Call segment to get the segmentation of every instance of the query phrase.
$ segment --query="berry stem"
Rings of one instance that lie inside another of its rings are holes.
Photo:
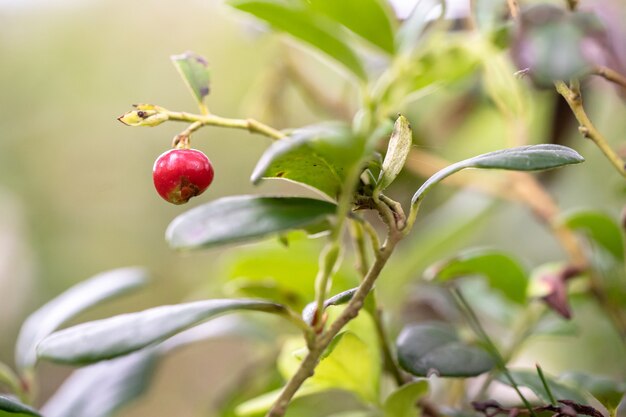
[[[168,120],[187,122],[192,123],[183,133],[188,131],[190,133],[204,126],[214,126],[241,129],[247,130],[251,133],[255,133],[260,134],[275,140],[284,138],[286,134],[260,122],[253,119],[240,119],[226,118],[210,114],[205,115],[201,115],[183,112],[175,112],[164,109],[162,111],[168,116]]]

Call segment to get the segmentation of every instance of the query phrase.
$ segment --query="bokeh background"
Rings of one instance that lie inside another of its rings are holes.
[[[134,103],[155,103],[174,110],[195,111],[194,102],[169,60],[169,55],[192,50],[208,58],[214,78],[208,104],[213,112],[228,117],[256,117],[282,128],[315,122],[327,117],[309,106],[296,86],[284,85],[276,100],[276,71],[290,42],[279,36],[267,35],[260,26],[218,1],[201,0],[107,1],[70,1],[0,0],[0,361],[12,363],[13,345],[22,320],[33,310],[68,287],[99,272],[121,266],[142,265],[154,272],[154,283],[146,290],[88,313],[82,320],[220,293],[223,250],[181,255],[170,250],[162,237],[169,221],[184,210],[223,195],[251,193],[309,193],[293,185],[267,182],[257,189],[248,182],[253,166],[270,141],[241,131],[207,128],[194,135],[193,145],[207,154],[215,166],[216,178],[209,191],[182,208],[164,203],[152,188],[151,170],[157,156],[169,148],[173,136],[185,126],[170,123],[154,128],[128,128],[115,119]],[[530,266],[563,258],[557,244],[526,209],[503,203],[478,216],[466,229],[453,230],[436,253],[427,252],[428,240],[446,235],[448,227],[489,202],[471,193],[453,197],[450,190],[442,189],[428,206],[429,211],[445,203],[446,211],[420,221],[422,240],[405,244],[403,268],[418,277],[431,258],[453,254],[455,250],[479,244],[515,251]],[[200,416],[241,369],[250,366],[255,350],[230,339],[199,344],[174,356],[159,369],[157,381],[144,400],[123,412],[128,416]],[[456,91],[452,88],[438,96],[419,101],[411,110],[412,120],[428,137],[423,146],[452,160],[501,145],[508,132],[494,106],[485,104],[452,130],[445,121]],[[546,179],[564,209],[583,207],[602,209],[617,217],[624,202],[624,184],[595,149],[578,136],[573,123],[562,136],[589,160],[584,165]],[[624,351],[591,306],[582,306],[578,312],[585,340],[596,339],[603,346],[542,338],[529,347],[527,357],[545,358],[547,371],[587,368],[611,374],[626,361]],[[592,118],[618,149],[622,144],[626,126],[626,108],[611,88],[600,82],[589,97]],[[319,87],[353,103],[354,86],[305,51],[294,49],[293,53]],[[533,98],[532,133],[546,134],[556,98],[550,93],[539,93]],[[43,364],[43,400],[70,370]],[[422,180],[406,174],[396,193],[407,196]],[[391,305],[405,281],[390,290],[386,302]],[[423,258],[409,251],[415,249],[426,253]],[[384,285],[395,286],[391,276]]]

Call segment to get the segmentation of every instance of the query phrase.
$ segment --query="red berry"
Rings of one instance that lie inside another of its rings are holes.
[[[170,203],[177,204],[184,204],[191,198],[200,194],[205,191],[212,181],[214,176],[214,171],[210,161],[205,154],[200,151],[193,149],[172,149],[159,156],[154,165],[153,170],[153,178],[155,187],[160,196]]]

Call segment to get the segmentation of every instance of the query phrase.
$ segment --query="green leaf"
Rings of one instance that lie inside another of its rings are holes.
[[[354,288],[342,292],[330,298],[325,301],[323,306],[324,310],[331,306],[335,306],[345,304],[349,302],[352,298],[358,289],[359,288]],[[312,322],[315,312],[316,306],[316,302],[311,302],[306,306],[302,312],[302,316],[305,322],[310,323]]]
[[[74,372],[53,395],[42,408],[42,413],[47,417],[111,417],[119,410],[143,394],[147,389],[152,379],[157,363],[158,356],[155,349],[147,349],[127,356],[85,367]]]
[[[542,382],[536,372],[532,371],[521,370],[519,371],[509,371],[512,377],[517,385],[529,388],[533,392],[544,402],[549,403],[550,401],[550,397],[546,391]],[[557,401],[560,400],[571,400],[581,404],[586,404],[585,398],[581,393],[574,389],[559,383],[544,374],[550,390]],[[497,378],[499,381],[507,385],[512,386],[504,374],[500,374]]]
[[[170,57],[175,67],[199,104],[201,109],[204,109],[204,102],[210,91],[210,71],[207,62],[205,58],[191,51],[188,51],[182,54],[174,55]]]
[[[396,178],[403,168],[411,148],[412,142],[412,131],[408,120],[404,116],[400,115],[394,125],[394,129],[389,142],[387,152],[383,161],[381,175],[377,187],[381,191],[387,188]]]
[[[586,210],[581,210],[565,214],[560,221],[570,229],[579,230],[585,233],[595,242],[618,260],[624,261],[624,244],[622,232],[616,221],[610,216],[602,212]]]
[[[416,376],[428,376],[433,373],[443,377],[467,377],[479,375],[492,369],[495,364],[491,356],[481,348],[467,345],[460,341],[455,331],[451,326],[440,323],[430,323],[410,326],[405,328],[398,337],[397,343],[399,363],[406,371]]]
[[[461,277],[476,275],[484,276],[491,287],[499,291],[510,300],[520,304],[526,301],[526,291],[528,284],[527,274],[519,262],[504,252],[488,249],[473,249],[461,253],[454,257],[431,266],[425,273],[426,279],[441,281],[445,281]]]
[[[364,39],[377,46],[388,53],[393,54],[395,49],[394,40],[394,29],[387,3],[380,0],[344,0],[340,1],[332,0],[310,0],[309,7],[313,10],[321,13],[337,21]]]
[[[419,416],[420,411],[417,405],[418,400],[428,392],[429,385],[427,381],[422,380],[412,382],[401,387],[391,393],[384,403],[384,407],[385,417],[414,417]]]
[[[41,416],[37,411],[13,398],[4,395],[0,395],[0,417],[26,417],[30,416],[41,417]]]
[[[350,131],[349,127],[341,123],[327,123],[310,126],[296,130],[286,138],[275,142],[266,150],[259,160],[251,176],[251,181],[257,185],[262,178],[280,178],[297,182],[310,187],[333,199],[337,198],[340,192],[348,171],[360,158],[363,152],[363,144],[354,137]]]
[[[263,238],[275,234],[295,229],[300,229],[323,222],[329,216],[335,213],[336,206],[330,202],[307,198],[283,197],[263,197],[251,196],[241,196],[225,197],[194,208],[178,216],[171,222],[166,231],[166,239],[171,247],[177,249],[196,249]]]
[[[560,376],[559,380],[588,392],[604,406],[609,411],[609,415],[614,415],[626,391],[626,383],[613,380],[605,377],[590,375],[578,372],[569,372]]]
[[[157,307],[139,312],[121,315],[105,319],[82,324],[54,333],[39,344],[37,351],[40,358],[60,363],[82,365],[122,356],[167,339],[182,331],[223,313],[242,310],[249,310],[279,313],[284,308],[280,305],[264,301],[254,300],[218,299],[190,303]]]
[[[110,299],[123,295],[146,285],[148,275],[145,269],[134,267],[117,269],[99,274],[71,288],[33,313],[27,318],[20,331],[16,346],[16,362],[19,368],[26,369],[33,367],[36,362],[36,347],[38,343],[57,329],[64,323],[90,308]]]
[[[561,145],[541,144],[504,149],[481,155],[458,162],[443,169],[432,176],[420,187],[413,197],[412,204],[414,204],[424,196],[433,186],[449,176],[463,169],[470,168],[511,170],[520,171],[535,171],[551,169],[567,165],[580,163],[584,161],[583,157],[572,149]]]
[[[347,43],[341,26],[335,22],[320,15],[314,14],[297,2],[288,2],[277,0],[230,0],[229,4],[240,10],[251,14],[257,18],[266,22],[279,31],[283,31],[317,49],[337,61],[360,79],[366,79],[367,76],[359,58]]]

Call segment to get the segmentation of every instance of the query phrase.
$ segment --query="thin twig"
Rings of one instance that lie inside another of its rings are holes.
[[[616,71],[604,66],[598,66],[593,69],[592,74],[603,77],[607,80],[616,84],[622,88],[626,90],[626,77]]]
[[[563,81],[557,81],[555,84],[557,92],[562,95],[568,104],[580,125],[579,130],[583,136],[593,141],[605,155],[620,174],[624,177],[626,177],[625,161],[610,147],[606,138],[598,131],[589,118],[583,106],[582,96],[571,89]]]

